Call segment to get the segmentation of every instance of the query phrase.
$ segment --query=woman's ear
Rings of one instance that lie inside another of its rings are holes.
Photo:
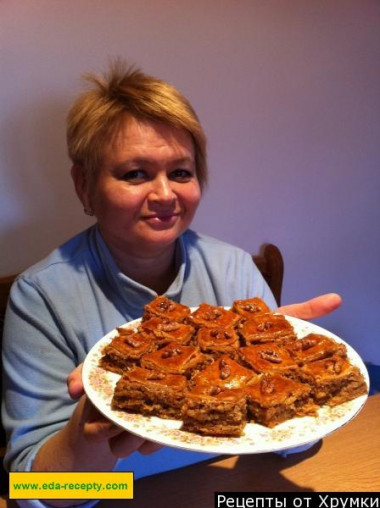
[[[71,175],[77,195],[81,202],[85,210],[92,210],[90,196],[90,192],[89,188],[90,188],[88,175],[83,167],[78,165],[74,164],[71,169]]]

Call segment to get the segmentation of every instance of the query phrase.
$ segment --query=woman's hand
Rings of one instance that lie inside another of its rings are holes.
[[[328,314],[340,307],[342,300],[338,294],[330,293],[316,297],[305,302],[278,307],[277,312],[291,316],[305,320],[311,320]]]
[[[67,381],[67,385],[70,396],[74,399],[81,398],[77,410],[79,413],[79,425],[82,430],[84,438],[89,441],[96,442],[100,442],[108,440],[109,447],[113,455],[117,457],[125,457],[138,450],[141,454],[149,454],[154,452],[161,448],[161,445],[151,442],[127,432],[110,421],[97,410],[84,394],[82,379],[82,363],[69,374]]]
[[[83,406],[78,409],[80,414],[78,424],[83,433],[84,439],[89,442],[100,443],[103,441],[108,441],[109,448],[114,456],[120,458],[125,457],[137,451],[143,454],[149,454],[154,452],[161,448],[161,445],[148,441],[131,433],[127,432],[120,427],[113,423],[99,412],[93,405],[85,395],[80,398],[79,406]]]

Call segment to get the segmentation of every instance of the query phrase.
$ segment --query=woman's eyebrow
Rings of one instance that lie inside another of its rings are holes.
[[[153,159],[152,159],[148,157],[131,157],[115,163],[114,166],[116,169],[121,168],[119,169],[127,168],[133,165],[137,165],[144,164],[148,163],[148,164],[153,162]]]
[[[115,164],[115,169],[121,169],[129,167],[132,165],[157,164],[157,160],[154,158],[137,156],[139,157],[132,157],[119,162]],[[194,159],[188,155],[184,157],[174,158],[169,160],[168,162],[173,165],[194,164]]]
[[[194,158],[186,156],[179,158],[175,159],[174,158],[172,162],[175,164],[180,164],[178,165],[185,164],[193,164],[194,162]]]

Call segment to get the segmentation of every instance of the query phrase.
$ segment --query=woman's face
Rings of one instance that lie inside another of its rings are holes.
[[[200,201],[201,193],[196,173],[194,148],[191,136],[186,132],[158,122],[140,121],[129,117],[113,140],[106,148],[102,167],[94,183],[89,187],[87,199],[97,218],[101,233],[111,249],[115,248],[133,255],[145,257],[161,253],[165,248],[173,246],[176,239],[189,227]]]

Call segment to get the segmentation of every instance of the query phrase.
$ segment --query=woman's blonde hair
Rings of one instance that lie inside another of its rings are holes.
[[[81,166],[87,171],[89,176],[95,176],[101,165],[105,146],[117,132],[126,116],[130,116],[137,119],[159,121],[176,128],[183,129],[191,135],[194,145],[196,169],[197,175],[201,188],[205,186],[207,180],[206,139],[203,129],[195,112],[189,102],[176,88],[162,80],[147,75],[133,66],[129,67],[119,59],[111,63],[108,73],[100,76],[86,73],[85,78],[92,86],[77,98],[68,113],[67,126],[67,142],[69,155],[73,163]]]

